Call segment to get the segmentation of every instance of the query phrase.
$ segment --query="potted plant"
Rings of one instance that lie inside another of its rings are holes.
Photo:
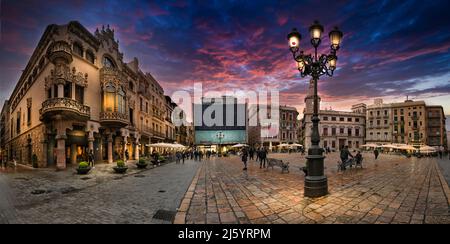
[[[88,162],[82,161],[84,162],[80,162],[77,168],[77,170],[76,168],[78,174],[83,175],[87,174],[91,169],[91,167],[90,167]]]
[[[117,166],[113,167],[114,171],[117,173],[118,173],[122,174],[126,172],[128,168],[125,164],[123,160],[118,160],[117,162]]]
[[[38,158],[36,154],[33,154],[32,157],[32,164],[33,168],[38,168]]]
[[[139,160],[136,165],[138,165],[136,166],[140,169],[145,169],[148,165],[148,164],[145,159],[139,159]]]
[[[158,160],[160,163],[164,163],[166,159],[164,156],[160,156],[159,155]]]

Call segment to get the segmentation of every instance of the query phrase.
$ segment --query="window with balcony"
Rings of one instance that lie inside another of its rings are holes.
[[[323,128],[323,136],[328,136],[328,128]]]
[[[359,129],[355,129],[355,135],[357,136],[361,135],[359,133]]]
[[[104,101],[103,108],[104,106],[104,111],[109,112],[113,112],[115,109],[115,92],[116,90],[113,84],[109,83],[110,84],[107,84],[105,89],[104,92]]]
[[[122,88],[120,88],[118,94],[118,112],[124,114],[126,112],[125,101],[125,93]],[[131,118],[130,119],[131,121]]]
[[[347,131],[348,132],[348,136],[352,136],[352,131],[349,127]]]
[[[335,136],[336,134],[336,128],[332,128],[332,135]]]
[[[133,125],[134,125],[134,120],[133,109],[131,108],[129,108],[129,114],[130,124]]]
[[[339,132],[342,136],[344,133],[344,128],[340,128]]]
[[[84,104],[84,87],[77,85],[75,85],[75,99],[78,103],[83,104]]]
[[[64,86],[64,97],[67,98],[72,98],[72,83],[68,82],[66,82],[66,84]]]

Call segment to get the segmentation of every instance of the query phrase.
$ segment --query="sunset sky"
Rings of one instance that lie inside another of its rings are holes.
[[[282,92],[281,103],[296,106],[301,112],[309,79],[300,77],[287,45],[286,35],[293,27],[297,27],[304,37],[300,45],[310,53],[308,26],[317,18],[325,27],[325,37],[333,26],[339,26],[344,33],[344,39],[339,53],[338,68],[333,78],[325,77],[319,82],[319,92],[322,98],[322,107],[348,110],[352,104],[362,102],[372,104],[374,98],[384,98],[385,102],[398,102],[410,98],[444,106],[445,113],[450,116],[450,19],[448,15],[450,1],[221,1],[87,1],[83,0],[67,1],[52,1],[0,0],[0,100],[8,99],[47,24],[65,24],[72,20],[77,20],[93,33],[97,27],[109,24],[114,29],[126,62],[137,56],[143,70],[151,73],[161,84],[168,95],[179,89],[191,90],[193,82],[203,82],[203,86],[211,90],[242,89],[260,90],[270,88],[277,88]],[[328,52],[328,37],[324,38],[321,52]]]

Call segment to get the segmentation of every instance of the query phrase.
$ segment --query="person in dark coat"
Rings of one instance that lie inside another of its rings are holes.
[[[261,148],[260,155],[260,168],[266,168],[267,155],[268,153],[266,149],[265,148]]]
[[[243,148],[242,153],[242,162],[244,163],[244,167],[243,170],[247,170],[247,169],[248,153],[246,148]]]
[[[379,155],[379,151],[376,149],[374,149],[374,151],[375,161],[377,159]]]
[[[349,157],[353,158],[353,156],[348,149],[348,146],[343,146],[340,153],[340,157],[342,162],[342,170],[345,170],[347,165],[349,161]]]

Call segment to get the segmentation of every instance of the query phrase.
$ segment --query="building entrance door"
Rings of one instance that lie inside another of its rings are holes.
[[[339,149],[341,149],[345,146],[346,142],[346,139],[339,139]]]

